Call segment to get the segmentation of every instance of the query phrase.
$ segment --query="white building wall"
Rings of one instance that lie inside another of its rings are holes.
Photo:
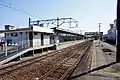
[[[41,45],[41,33],[37,33],[37,35],[34,35],[33,38],[33,47],[40,47]]]
[[[49,45],[50,43],[50,35],[44,35],[44,45]]]
[[[59,41],[59,37],[57,35],[55,38],[55,43],[57,43],[58,45]]]

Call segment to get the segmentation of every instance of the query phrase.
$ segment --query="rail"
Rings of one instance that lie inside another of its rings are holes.
[[[88,45],[88,44],[90,45],[89,41],[86,42],[85,42],[75,45],[59,50],[52,52],[49,54],[48,54],[38,57],[24,61],[16,64],[10,65],[0,69],[0,78],[3,79],[10,79],[10,75],[11,75],[11,79],[17,79],[15,78],[19,79],[20,78],[29,79],[27,80],[32,79],[34,78],[35,80],[35,76],[39,78],[41,80],[47,78],[53,78],[57,80],[60,79],[61,80],[64,78],[66,78],[65,74],[68,69],[70,70],[74,68],[70,68],[76,63],[76,60],[78,63],[78,59],[84,54],[80,52],[82,51],[83,53],[85,49]],[[56,73],[60,73],[56,75],[59,77],[57,79],[54,77],[52,76]],[[26,75],[28,77],[23,77]],[[70,61],[75,60],[72,62]],[[59,71],[62,70],[63,72]],[[19,75],[16,74],[18,73]],[[32,74],[34,75],[29,75]],[[85,45],[86,43],[86,47]],[[32,73],[31,71],[32,69]],[[28,72],[30,73],[27,73]]]

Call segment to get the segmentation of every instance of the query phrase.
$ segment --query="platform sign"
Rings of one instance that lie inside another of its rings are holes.
[[[9,30],[14,30],[16,29],[12,26],[13,27],[9,27]]]
[[[15,26],[11,25],[5,25],[5,30],[15,30],[16,29]]]

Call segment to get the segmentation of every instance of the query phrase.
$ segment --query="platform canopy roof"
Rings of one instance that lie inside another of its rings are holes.
[[[56,32],[62,33],[71,34],[84,37],[84,35],[77,33],[76,33],[72,31],[60,28],[55,28],[57,27],[51,29],[54,29],[55,33]]]

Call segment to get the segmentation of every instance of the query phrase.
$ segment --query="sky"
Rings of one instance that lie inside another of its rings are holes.
[[[7,24],[11,24],[15,25],[19,27],[23,27],[23,26],[27,27],[28,25],[28,20],[29,16],[32,20],[35,20],[40,19],[38,20],[46,19],[50,19],[59,17],[61,18],[65,17],[65,18],[69,17],[73,18],[78,21],[78,28],[75,29],[78,30],[82,30],[85,32],[87,32],[98,31],[99,27],[98,28],[98,23],[102,23],[101,26],[101,31],[105,32],[103,33],[105,34],[109,28],[109,24],[112,23],[113,23],[114,19],[116,19],[116,12],[117,0],[0,0],[0,25],[0,29],[4,29],[4,25]],[[31,16],[9,8],[2,5],[1,4],[6,4],[12,7],[20,9],[23,11],[27,12],[33,15],[34,16]],[[40,17],[35,17],[38,16]],[[9,5],[10,4],[12,5]]]

